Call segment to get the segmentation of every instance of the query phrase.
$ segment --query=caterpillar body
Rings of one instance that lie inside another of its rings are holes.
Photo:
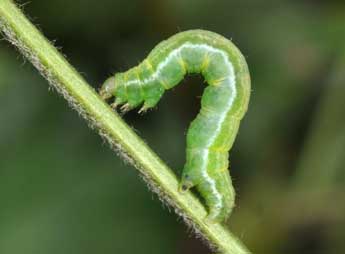
[[[130,110],[142,104],[141,112],[153,107],[158,103],[165,91],[175,87],[188,73],[200,73],[208,84],[203,93],[201,100],[201,109],[195,120],[191,122],[187,135],[186,162],[183,169],[180,190],[185,191],[195,186],[204,199],[208,209],[207,221],[214,222],[220,222],[226,220],[233,208],[235,195],[228,169],[229,163],[228,159],[230,150],[237,134],[240,122],[247,109],[250,95],[250,78],[248,68],[244,57],[233,43],[219,34],[203,30],[190,30],[181,32],[158,44],[140,64],[122,73],[118,73],[106,80],[100,91],[100,95],[105,99],[115,96],[115,101],[112,106],[122,105],[122,110]]]

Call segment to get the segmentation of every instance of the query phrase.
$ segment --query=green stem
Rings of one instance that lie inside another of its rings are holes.
[[[92,127],[96,128],[100,133],[125,159],[133,163],[142,174],[152,190],[158,194],[160,198],[175,208],[176,212],[199,234],[207,240],[209,244],[222,253],[235,254],[250,253],[239,240],[235,237],[221,224],[205,224],[206,211],[200,202],[190,193],[182,195],[178,191],[178,182],[175,175],[160,159],[133,131],[98,95],[56,49],[34,26],[15,5],[11,0],[0,0],[0,23],[1,29],[10,42],[16,46],[33,64],[41,73],[68,101],[80,114],[88,120]]]

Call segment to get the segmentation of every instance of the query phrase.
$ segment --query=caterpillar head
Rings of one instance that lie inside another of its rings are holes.
[[[111,77],[107,79],[102,86],[99,92],[100,96],[105,100],[110,98],[114,96],[116,86],[115,79],[114,77]]]

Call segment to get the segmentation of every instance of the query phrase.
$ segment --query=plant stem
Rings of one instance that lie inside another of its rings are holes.
[[[88,120],[92,127],[97,129],[104,138],[115,148],[141,172],[151,189],[157,193],[160,199],[172,206],[179,215],[203,237],[218,251],[229,254],[237,254],[250,253],[239,240],[232,235],[222,224],[205,224],[206,211],[200,202],[190,193],[181,195],[178,191],[178,181],[173,173],[160,159],[133,131],[98,95],[56,49],[35,27],[16,6],[11,0],[0,0],[0,23],[1,29],[9,41],[17,47],[33,64],[49,82],[53,86],[57,89],[80,114]]]

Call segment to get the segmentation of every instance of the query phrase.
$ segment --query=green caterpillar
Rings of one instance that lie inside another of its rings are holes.
[[[115,95],[115,101],[111,106],[115,108],[119,105],[123,105],[122,110],[126,111],[134,108],[142,104],[141,112],[153,107],[158,103],[165,91],[175,86],[189,73],[200,73],[208,84],[204,91],[201,101],[201,109],[195,120],[190,124],[187,135],[186,162],[182,174],[180,190],[185,191],[195,186],[204,199],[209,211],[206,219],[210,222],[220,222],[226,220],[234,205],[235,194],[228,170],[229,163],[228,159],[230,150],[237,134],[240,122],[247,109],[250,95],[250,78],[248,68],[244,57],[234,44],[227,39],[215,33],[202,30],[190,30],[175,35],[157,45],[143,62],[123,73],[118,73],[106,80],[100,91],[101,98],[108,99]]]

